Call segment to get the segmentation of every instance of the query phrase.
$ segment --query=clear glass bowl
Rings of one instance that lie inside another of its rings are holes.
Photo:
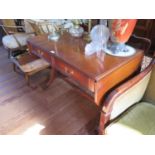
[[[57,41],[60,37],[60,33],[56,32],[54,32],[50,34],[49,33],[48,38],[50,40]]]
[[[80,26],[73,26],[75,27],[71,27],[69,30],[69,33],[74,37],[81,37],[83,35],[84,31],[84,29]]]

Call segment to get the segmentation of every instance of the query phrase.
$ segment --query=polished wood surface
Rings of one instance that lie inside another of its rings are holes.
[[[69,64],[79,70],[84,74],[90,77],[95,80],[99,80],[105,76],[110,72],[121,66],[128,61],[129,61],[135,57],[135,55],[134,55],[130,57],[117,57],[111,56],[107,54],[100,53],[98,58],[96,54],[89,56],[88,57],[84,55],[84,51],[86,43],[83,39],[70,36],[70,34],[66,33],[59,39],[59,41],[58,42],[50,41],[48,40],[47,35],[43,35],[29,39],[28,42],[29,42],[38,48],[48,52],[50,53],[50,51],[55,51],[54,56]],[[139,51],[135,54],[138,55],[140,51]]]
[[[116,57],[108,55],[103,52],[99,52],[96,54],[89,56],[85,56],[84,51],[86,43],[83,38],[77,38],[71,37],[69,33],[64,33],[57,42],[52,41],[48,40],[47,35],[42,35],[28,39],[28,43],[30,51],[35,54],[45,59],[50,62],[52,57],[54,60],[54,65],[53,69],[55,69],[62,73],[63,75],[67,76],[76,82],[83,88],[88,89],[92,95],[89,97],[99,106],[105,93],[110,89],[136,71],[139,66],[143,56],[143,50],[137,50],[133,56],[127,57]]]

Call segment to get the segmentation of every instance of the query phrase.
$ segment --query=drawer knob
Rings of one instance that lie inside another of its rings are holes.
[[[74,73],[74,71],[73,70],[69,70],[66,66],[65,71],[67,73],[73,75]]]
[[[70,71],[70,75],[71,73],[73,76],[74,72],[75,71]]]

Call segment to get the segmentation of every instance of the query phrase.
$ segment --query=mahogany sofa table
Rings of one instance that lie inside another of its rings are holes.
[[[75,38],[71,36],[67,33],[64,33],[57,42],[49,40],[48,39],[47,35],[42,35],[34,37],[28,39],[28,45],[30,52],[46,60],[51,63],[51,78],[49,83],[53,81],[57,74],[55,73],[58,72],[65,77],[63,78],[82,92],[82,94],[86,96],[97,105],[100,105],[105,94],[108,91],[131,75],[137,70],[141,63],[143,56],[143,50],[137,50],[135,54],[131,56],[127,57],[117,57],[106,54],[103,52],[98,52],[98,54],[94,54],[90,56],[85,56],[84,52],[85,46],[87,42],[82,38]]]

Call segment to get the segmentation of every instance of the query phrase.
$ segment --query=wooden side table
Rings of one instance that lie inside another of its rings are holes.
[[[61,73],[66,81],[76,87],[78,91],[79,91],[85,96],[92,101],[97,105],[101,105],[104,95],[111,89],[123,81],[135,72],[139,67],[141,63],[143,56],[143,50],[137,50],[135,54],[129,57],[117,57],[106,54],[103,52],[101,52],[97,55],[95,54],[89,57],[85,56],[84,51],[86,43],[83,38],[77,38],[71,37],[68,33],[64,33],[57,42],[49,41],[47,35],[42,35],[31,38],[28,39],[28,45],[30,52],[44,59],[51,64],[52,68],[51,73],[51,83],[55,77],[56,79],[56,72]]]

